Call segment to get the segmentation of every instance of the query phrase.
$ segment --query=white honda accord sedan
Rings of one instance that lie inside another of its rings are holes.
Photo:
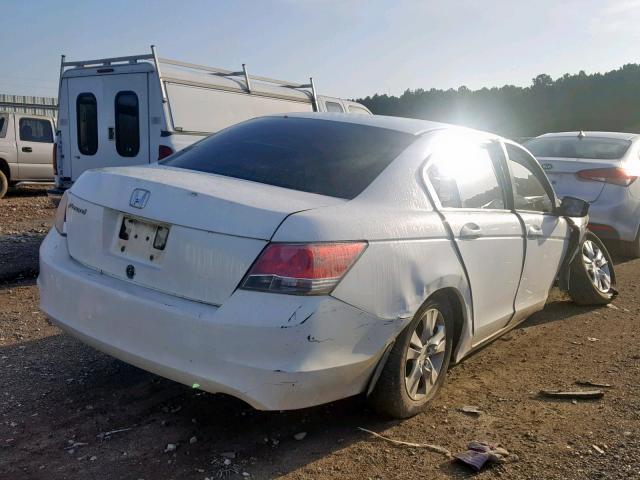
[[[555,281],[579,303],[608,303],[616,291],[612,261],[598,238],[586,230],[588,203],[567,196],[560,205],[541,167],[524,148],[494,135],[432,122],[387,117],[329,114],[301,114],[258,118],[224,130],[154,165],[86,171],[65,195],[59,207],[56,222],[41,247],[39,283],[42,309],[58,326],[96,348],[143,369],[203,390],[230,394],[264,410],[297,409],[364,393],[379,412],[403,418],[420,412],[442,384],[448,367],[542,308]]]

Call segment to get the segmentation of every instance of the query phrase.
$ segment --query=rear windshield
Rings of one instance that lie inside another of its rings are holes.
[[[363,190],[416,138],[412,135],[387,129],[343,122],[291,117],[266,117],[248,121],[222,131],[177,153],[161,163],[165,165],[221,175],[307,192],[347,199],[352,199]]]
[[[573,159],[589,159],[612,160],[620,159],[626,152],[631,144],[630,140],[595,137],[585,137],[581,138],[580,137],[541,137],[532,139],[524,143],[534,156],[539,157],[555,157]]]

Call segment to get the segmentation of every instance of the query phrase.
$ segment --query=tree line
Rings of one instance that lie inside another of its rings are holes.
[[[529,87],[520,87],[509,85],[472,91],[464,86],[454,89],[407,90],[400,96],[381,95],[377,94],[356,100],[366,105],[374,114],[408,117],[451,123],[494,132],[510,138],[532,137],[546,132],[584,130],[640,132],[640,64],[628,64],[618,69],[603,73],[586,74],[583,70],[576,74],[566,74],[556,79],[546,74],[536,76]]]

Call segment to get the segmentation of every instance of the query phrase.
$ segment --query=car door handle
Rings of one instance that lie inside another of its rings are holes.
[[[477,224],[473,223],[468,223],[463,225],[460,231],[460,239],[474,239],[478,238],[482,236],[482,230]]]
[[[542,228],[536,225],[527,225],[527,237],[530,238],[537,238],[542,236],[543,234]]]
[[[32,152],[32,147],[22,147],[22,152],[28,152],[26,153]]]

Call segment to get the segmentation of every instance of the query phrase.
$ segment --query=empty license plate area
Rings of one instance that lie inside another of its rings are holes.
[[[120,226],[116,241],[116,245],[117,253],[130,258],[155,264],[161,263],[163,258],[170,229],[169,225],[159,224],[155,223],[133,217],[123,216]]]

